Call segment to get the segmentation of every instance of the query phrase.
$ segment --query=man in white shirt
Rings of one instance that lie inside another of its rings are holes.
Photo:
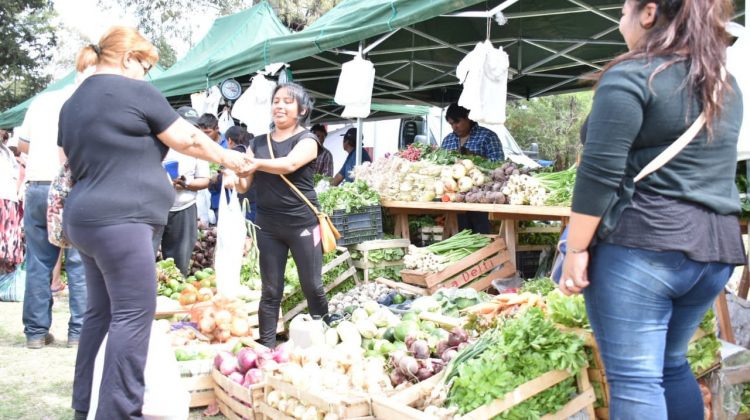
[[[154,247],[157,251],[160,244],[163,258],[173,258],[176,266],[184,276],[188,275],[189,264],[194,245],[197,239],[197,223],[198,217],[196,199],[198,191],[208,187],[210,174],[209,166],[207,162],[180,153],[170,149],[163,162],[177,161],[179,177],[171,180],[176,191],[175,202],[170,210],[167,223],[161,232],[155,232]],[[193,124],[197,126],[198,114],[193,108],[185,106],[177,110],[178,114]]]
[[[24,203],[24,223],[26,239],[26,286],[24,298],[23,315],[24,330],[28,348],[37,349],[52,343],[55,339],[49,332],[52,319],[52,308],[53,300],[50,285],[51,276],[61,250],[48,241],[47,222],[47,198],[51,182],[59,172],[60,164],[57,144],[58,120],[61,107],[75,89],[74,85],[62,89],[41,94],[32,102],[27,111],[22,126],[18,129],[19,151],[28,154],[26,172],[27,184]],[[65,269],[67,273],[69,294],[70,318],[68,326],[68,346],[72,347],[78,344],[86,306],[86,286],[83,266],[78,250],[68,248],[65,252]]]

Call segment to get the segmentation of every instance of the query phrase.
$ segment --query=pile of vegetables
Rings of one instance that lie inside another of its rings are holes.
[[[546,296],[553,291],[557,289],[557,285],[548,277],[541,277],[538,278],[526,280],[520,290],[522,292],[534,293],[542,296]]]
[[[546,199],[546,190],[537,179],[525,174],[515,175],[510,176],[504,187],[500,191],[506,195],[507,199],[506,203],[513,205],[521,205],[544,206]]]
[[[385,370],[385,360],[380,358],[367,358],[362,348],[345,345],[339,345],[333,350],[325,346],[315,346],[304,348],[294,347],[289,351],[288,363],[281,363],[278,367],[278,372],[274,376],[293,385],[300,390],[308,390],[312,392],[322,389],[326,389],[340,394],[365,393],[373,395],[381,395],[393,390]],[[273,400],[269,393],[268,400]]]
[[[590,329],[590,325],[586,310],[584,296],[581,294],[566,296],[556,289],[546,295],[547,308],[549,315],[553,322],[572,328],[577,328]]]
[[[405,268],[425,272],[439,272],[449,265],[456,262],[489,245],[490,241],[489,237],[473,233],[469,230],[465,230],[447,239],[422,248],[413,245],[409,246],[408,252],[404,259]]]
[[[490,299],[490,296],[483,292],[479,292],[472,288],[444,288],[439,290],[432,296],[440,305],[439,312],[446,316],[453,317],[458,317],[460,311],[486,301]]]
[[[191,321],[196,323],[199,331],[207,337],[211,342],[222,343],[226,342],[232,337],[242,337],[250,335],[251,331],[248,316],[248,312],[244,302],[238,299],[232,299],[217,295],[213,299],[193,305],[190,310],[190,315]]]
[[[369,188],[365,182],[361,181],[356,181],[352,183],[345,183],[336,188],[332,188],[318,195],[318,199],[322,211],[330,215],[336,210],[342,210],[346,213],[350,213],[355,210],[371,206],[378,206],[380,203],[380,197],[376,191]]]
[[[716,321],[713,309],[709,309],[699,325],[699,329],[704,331],[706,335],[699,339],[689,344],[687,354],[687,359],[694,374],[699,374],[720,362],[720,355],[721,343],[716,336]]]
[[[274,372],[280,365],[289,361],[290,349],[291,345],[287,343],[279,345],[275,350],[270,350],[261,346],[251,347],[242,347],[235,353],[227,351],[219,351],[214,358],[214,367],[231,380],[247,388],[262,383],[264,378],[264,370],[267,372]]]
[[[197,302],[210,300],[216,292],[216,279],[215,274],[212,268],[207,268],[202,270],[196,271],[194,275],[184,278],[176,267],[172,258],[156,262],[157,280],[157,295],[167,297],[179,301],[181,305],[186,306]]]
[[[537,308],[544,310],[546,306],[543,298],[536,294],[530,293],[503,293],[493,297],[491,300],[465,309],[467,316],[466,328],[481,334],[485,331],[493,329],[502,324],[505,318],[517,316],[530,308]]]
[[[184,289],[187,284],[185,279],[175,265],[174,261],[171,257],[167,259],[156,262],[157,286],[157,295],[171,298],[175,300],[179,300],[179,293]]]
[[[505,204],[509,202],[508,192],[504,190],[510,176],[519,174],[528,170],[519,168],[515,163],[507,162],[501,166],[490,171],[486,179],[487,182],[473,186],[469,191],[462,191],[454,197],[453,196],[451,201],[460,202],[490,204]]]
[[[342,314],[351,314],[357,307],[362,307],[368,302],[374,302],[386,306],[401,304],[410,299],[411,296],[399,293],[385,285],[373,282],[359,284],[347,292],[335,294],[329,301],[329,308],[330,312]],[[372,303],[367,304],[372,308]]]
[[[572,373],[582,368],[586,363],[582,340],[574,334],[561,332],[538,308],[532,308],[517,317],[506,319],[500,328],[486,332],[473,344],[458,354],[448,368],[446,382],[451,383],[448,400],[449,404],[457,406],[459,413],[464,414],[501,397],[524,383],[552,370],[566,370]],[[494,418],[504,419],[539,418],[546,414],[557,412],[576,394],[575,378],[568,379],[544,391]]]
[[[545,204],[552,206],[571,206],[573,189],[575,184],[576,174],[576,167],[572,165],[569,169],[558,172],[545,172],[533,174],[535,178],[541,182],[541,183],[549,192],[546,199]]]
[[[407,382],[416,382],[423,381],[439,373],[444,369],[445,365],[455,358],[461,350],[468,346],[468,333],[460,327],[455,327],[446,338],[442,339],[432,348],[427,340],[410,336],[405,337],[405,343],[408,351],[398,350],[390,353],[389,358],[391,369],[390,379],[395,387]]]
[[[198,238],[194,246],[191,257],[190,268],[190,273],[194,273],[200,270],[213,267],[216,242],[216,231],[215,227],[211,227],[204,223],[199,221],[198,224]]]

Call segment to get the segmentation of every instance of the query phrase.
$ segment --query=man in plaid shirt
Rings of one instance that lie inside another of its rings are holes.
[[[454,131],[444,138],[441,144],[442,149],[457,151],[464,155],[477,155],[494,162],[504,161],[504,154],[500,140],[496,133],[486,128],[479,126],[476,122],[469,119],[469,110],[455,103],[451,103],[446,112],[446,120]],[[476,233],[489,234],[491,229],[487,212],[467,212],[457,215],[459,230],[469,229]]]
[[[332,153],[326,148],[323,145],[327,135],[327,131],[323,125],[319,124],[316,124],[309,130],[318,137],[319,141],[320,151],[316,159],[315,169],[315,173],[328,177],[333,177],[333,160]]]
[[[468,154],[477,155],[496,162],[504,160],[504,154],[500,140],[496,133],[491,130],[480,126],[474,121],[468,119],[469,110],[460,106],[456,103],[451,104],[446,112],[446,120],[451,126],[453,132],[444,138],[441,144],[442,149],[457,151],[462,154]]]

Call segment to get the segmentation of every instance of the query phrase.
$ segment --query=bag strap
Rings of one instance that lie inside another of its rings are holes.
[[[637,182],[660,168],[667,163],[691,142],[706,123],[705,110],[697,118],[689,128],[676,140],[668,147],[658,155],[638,173],[634,179],[634,182]],[[727,73],[726,67],[722,66],[720,75],[722,84],[726,79]],[[715,101],[717,99],[721,84],[717,86],[712,95]]]
[[[675,141],[658,155],[641,170],[634,179],[634,182],[637,182],[660,168],[667,163],[682,150],[688,144],[692,141],[705,124],[705,114],[703,111],[687,130]]]
[[[316,216],[320,217],[320,212],[299,190],[284,174],[278,174],[289,186],[305,203],[309,206]],[[272,146],[271,135],[269,132],[267,135],[267,142],[269,150],[270,155],[272,159],[275,159]]]

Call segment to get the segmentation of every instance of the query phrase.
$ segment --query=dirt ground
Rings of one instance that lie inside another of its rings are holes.
[[[27,420],[65,420],[74,418],[71,407],[72,383],[77,348],[66,348],[67,324],[69,317],[68,303],[64,294],[56,298],[53,308],[53,318],[51,330],[56,339],[55,343],[38,350],[26,349],[22,320],[22,303],[0,302],[0,419]],[[202,419],[202,409],[195,409],[190,412],[190,419]],[[225,419],[222,415],[210,419]]]

